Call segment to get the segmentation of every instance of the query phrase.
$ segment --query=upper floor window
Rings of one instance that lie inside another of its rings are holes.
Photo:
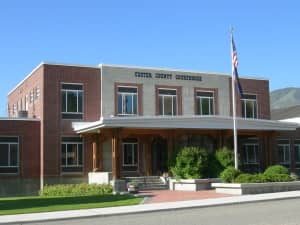
[[[277,143],[278,149],[278,159],[279,163],[285,165],[289,166],[290,162],[290,145],[289,140],[278,140],[278,145]]]
[[[201,91],[196,91],[196,114],[199,115],[214,115],[214,94],[213,92]]]
[[[175,89],[158,89],[159,107],[159,115],[169,115],[174,116],[172,115],[177,115],[177,110],[178,112],[177,105],[177,90]]]
[[[19,142],[18,137],[0,137],[0,173],[18,173],[19,165]]]
[[[248,94],[244,94],[241,99],[242,111],[242,117],[247,118],[257,118],[257,97],[256,95]]]
[[[119,86],[117,90],[117,99],[118,97],[117,113],[119,115],[137,115],[138,113],[138,88],[136,87],[131,87]]]
[[[64,119],[83,119],[83,85],[81,84],[62,84],[62,91],[61,89],[62,95],[62,107],[61,105],[62,117]]]
[[[62,172],[82,172],[83,168],[83,142],[81,138],[75,137],[64,137],[62,138],[61,149],[61,166]]]

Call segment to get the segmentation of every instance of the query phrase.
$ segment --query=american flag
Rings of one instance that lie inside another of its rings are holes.
[[[237,66],[238,68],[238,61],[236,49],[233,36],[232,34],[231,38],[232,54],[232,79],[234,79],[234,81],[237,86],[237,88],[241,97],[243,96],[243,91],[239,80]]]

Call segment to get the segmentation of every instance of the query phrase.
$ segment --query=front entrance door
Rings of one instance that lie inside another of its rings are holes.
[[[167,140],[162,138],[155,138],[152,143],[151,147],[151,151],[152,157],[151,156],[152,162],[152,174],[155,175],[162,175],[163,172],[167,172],[168,170],[168,155]]]

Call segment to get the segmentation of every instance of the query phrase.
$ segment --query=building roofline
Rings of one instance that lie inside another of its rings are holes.
[[[231,77],[232,75],[227,73],[215,72],[210,72],[193,70],[179,69],[170,68],[162,67],[154,67],[140,66],[136,66],[132,65],[132,66],[127,65],[109,64],[99,64],[99,67],[108,67],[119,68],[138,69],[152,70],[163,71],[182,72],[200,74],[206,74],[211,75],[222,76]],[[240,78],[244,79],[265,80],[269,81],[269,79],[268,78],[252,76],[247,76],[240,76]]]
[[[42,61],[21,81],[6,95],[8,96],[20,86],[36,71],[42,66],[45,65],[49,65],[64,66],[77,67],[92,68],[99,69],[99,66],[95,66],[79,64],[73,64],[52,62]]]

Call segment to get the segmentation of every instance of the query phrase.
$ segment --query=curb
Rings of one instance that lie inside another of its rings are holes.
[[[295,198],[300,198],[300,191],[292,191],[288,192],[272,193],[265,194],[249,195],[228,197],[198,200],[184,201],[161,203],[143,204],[145,205],[140,204],[132,206],[126,206],[102,208],[75,210],[61,211],[41,213],[25,214],[12,215],[4,216],[0,216],[0,224],[7,224],[22,223],[37,222],[48,221],[63,220],[80,218],[97,217],[123,215],[146,213],[161,211],[171,211],[183,209],[198,208],[221,206],[237,204],[241,204],[258,202],[265,201],[271,201]]]

